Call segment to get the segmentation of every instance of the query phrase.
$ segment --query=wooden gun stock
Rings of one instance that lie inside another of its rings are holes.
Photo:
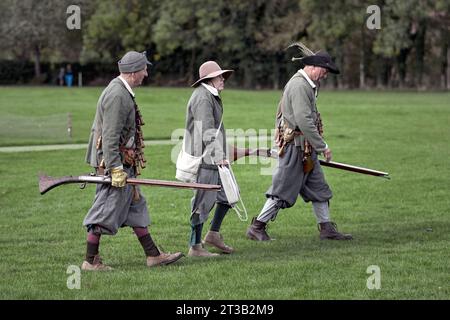
[[[233,162],[243,157],[252,156],[265,157],[269,158],[273,156],[271,154],[272,150],[268,149],[259,149],[241,148],[237,148],[233,146],[231,154],[233,155],[232,162]]]
[[[104,176],[87,175],[75,176],[51,177],[43,174],[39,176],[39,190],[42,195],[54,188],[64,184],[71,184],[78,183],[83,184],[87,183],[106,184],[111,184],[111,180],[110,177]],[[187,183],[172,181],[148,179],[128,178],[126,184],[165,187],[187,189],[196,189],[208,191],[220,191],[221,187],[220,185],[193,183]]]
[[[54,188],[64,184],[77,183],[82,183],[84,182],[80,180],[78,176],[71,176],[57,177],[59,178],[52,177],[45,175],[40,175],[39,178],[39,190],[41,194],[42,195]]]

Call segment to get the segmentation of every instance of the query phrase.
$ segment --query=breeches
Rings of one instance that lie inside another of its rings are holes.
[[[279,158],[278,165],[274,173],[272,180],[272,185],[266,193],[266,197],[271,198],[276,198],[282,201],[281,208],[288,208],[293,206],[296,202],[299,194],[305,202],[326,202],[332,198],[332,192],[326,181],[316,153],[312,152],[312,159],[314,163],[314,169],[308,173],[303,173],[303,161],[302,163],[303,153],[301,148],[289,143],[286,147],[286,151],[283,157]]]

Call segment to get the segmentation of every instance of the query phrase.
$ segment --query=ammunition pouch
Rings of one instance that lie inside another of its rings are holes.
[[[133,186],[133,202],[138,202],[140,200],[140,196],[137,186],[133,185],[132,188]]]
[[[304,135],[303,134],[300,130],[296,130],[288,127],[287,123],[283,121],[282,120],[280,124],[277,129],[276,127],[275,134],[275,142],[279,148],[278,154],[280,158],[284,155],[285,149],[284,151],[285,146],[293,141],[296,136]]]
[[[125,165],[129,166],[133,166],[135,163],[135,151],[133,148],[129,148],[121,147],[119,149],[121,153],[122,159],[122,163]]]
[[[281,158],[284,154],[286,145],[292,143],[296,136],[303,135],[302,131],[289,128],[285,121],[281,121],[281,123],[275,131],[275,142],[279,148],[278,154]],[[314,163],[311,157],[311,148],[308,142],[305,140],[305,146],[304,155],[302,160],[303,164],[303,169],[304,173],[309,173],[314,167]]]
[[[283,133],[283,141],[284,139],[285,143],[289,143],[293,141],[295,137],[302,134],[301,132],[299,133],[292,129],[286,126]]]
[[[304,156],[302,162],[303,160],[303,169],[304,173],[308,173],[313,170],[314,166],[314,163],[312,159],[311,155],[306,155],[308,156]]]
[[[287,124],[283,118],[283,104],[281,99],[278,105],[278,108],[276,116],[275,141],[276,144],[279,148],[278,153],[279,157],[283,157],[285,150],[285,146],[293,141],[296,136],[304,135],[302,131],[289,128]],[[305,139],[305,143],[303,153],[303,169],[304,173],[309,173],[314,167],[314,162],[311,157],[312,151],[312,147],[309,142]],[[323,136],[323,127],[320,113],[317,112],[317,118],[315,124],[320,135]]]
[[[102,159],[98,167],[94,168],[96,169],[96,175],[104,175],[105,173],[105,163],[104,159]]]

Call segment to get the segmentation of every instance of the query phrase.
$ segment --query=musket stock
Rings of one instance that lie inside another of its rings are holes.
[[[42,195],[54,188],[64,184],[76,183],[80,183],[83,181],[79,181],[79,177],[75,176],[71,176],[57,177],[59,178],[52,177],[42,174],[39,177],[39,190],[41,194]]]

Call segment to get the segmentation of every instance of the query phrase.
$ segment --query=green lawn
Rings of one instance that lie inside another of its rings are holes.
[[[319,109],[323,116],[327,141],[333,142],[333,148],[351,148],[349,138],[357,139],[366,138],[363,144],[380,143],[405,143],[419,147],[416,143],[416,135],[430,137],[434,140],[449,131],[449,107],[450,93],[438,93],[347,91],[325,91],[320,94],[318,101]],[[87,143],[95,111],[97,100],[103,88],[13,87],[0,87],[0,146],[66,143]],[[174,129],[184,127],[186,106],[192,90],[179,88],[159,88],[147,87],[136,89],[137,101],[140,106],[145,120],[144,133],[146,139],[169,139]],[[224,122],[227,129],[272,129],[276,108],[280,95],[280,91],[257,91],[225,90],[222,95],[225,109]],[[68,112],[72,119],[72,139],[67,132]]]
[[[225,240],[237,250],[235,254],[207,260],[184,257],[178,264],[162,268],[146,269],[142,249],[129,228],[121,229],[116,236],[102,238],[101,252],[105,262],[116,269],[110,273],[81,273],[81,290],[67,288],[67,268],[71,265],[81,265],[85,252],[85,232],[81,223],[94,197],[94,185],[80,191],[76,185],[62,186],[41,197],[38,191],[37,173],[43,171],[54,176],[84,173],[90,170],[83,162],[85,150],[75,150],[47,152],[0,153],[0,299],[449,299],[450,189],[450,95],[442,93],[324,92],[319,96],[319,108],[323,116],[326,139],[334,154],[334,160],[390,172],[393,180],[388,180],[325,168],[325,173],[334,193],[331,204],[332,216],[342,231],[352,233],[355,239],[348,242],[320,241],[311,206],[300,201],[292,208],[282,211],[275,222],[270,224],[269,233],[278,240],[267,243],[255,243],[244,238],[248,223],[242,223],[232,211],[225,220],[222,230]],[[77,131],[89,130],[99,89],[7,88],[0,88],[0,115],[24,116],[28,118],[51,115],[57,105],[63,113],[70,111],[79,118]],[[190,191],[149,187],[144,190],[151,213],[153,238],[167,251],[188,251]],[[191,90],[150,88],[138,90],[138,100],[144,111],[148,138],[170,137],[172,129],[183,126],[185,105]],[[235,91],[224,91],[225,123],[227,128],[271,128],[279,92]],[[264,193],[271,183],[271,177],[259,173],[269,165],[236,164],[234,168],[250,218],[256,215],[264,203]],[[141,177],[174,180],[175,167],[170,158],[171,146],[151,146],[145,150],[150,164]],[[369,265],[378,265],[381,270],[381,290],[369,290],[366,286]],[[32,136],[9,143],[15,138],[11,135],[6,140],[2,132],[1,145],[66,142],[49,136],[41,141]],[[76,141],[83,142],[87,139],[87,132],[80,132]]]
[[[71,143],[87,143],[95,112],[97,101],[103,88],[69,88],[47,87],[43,88],[15,87],[0,87],[0,146]],[[156,88],[136,88],[137,100],[145,120],[144,133],[146,139],[170,139],[172,132],[175,128],[183,128],[185,123],[185,111],[192,89]],[[226,121],[233,124],[232,128],[271,128],[273,121],[272,113],[280,94],[274,91],[253,91],[225,90],[223,96],[227,110]],[[72,137],[70,138],[67,131],[69,112],[72,119]]]

